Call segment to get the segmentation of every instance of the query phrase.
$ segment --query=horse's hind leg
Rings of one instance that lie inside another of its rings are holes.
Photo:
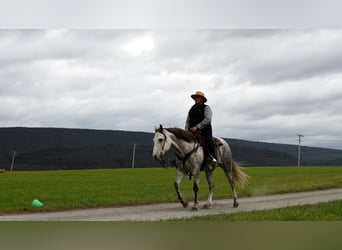
[[[174,181],[174,186],[178,196],[178,198],[184,208],[186,208],[188,205],[188,203],[183,197],[180,190],[180,184],[184,177],[185,177],[185,173],[181,171],[180,172],[177,168],[177,175],[175,183]]]
[[[212,200],[214,189],[214,184],[212,174],[212,172],[214,171],[206,169],[208,170],[205,171],[207,181],[208,183],[209,188],[209,192],[208,199],[206,204],[204,204],[203,208],[209,208],[212,204]]]
[[[223,164],[222,169],[223,169],[231,187],[233,195],[233,206],[234,208],[238,207],[239,203],[238,205],[237,199],[238,197],[236,192],[233,177],[233,175],[232,170],[233,172],[232,165],[233,164],[230,160],[228,163],[229,164]]]

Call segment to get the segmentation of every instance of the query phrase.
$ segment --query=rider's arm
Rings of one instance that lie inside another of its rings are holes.
[[[190,119],[189,112],[186,119],[185,128],[185,130],[189,130],[190,128]]]
[[[198,124],[195,126],[198,127],[200,129],[201,129],[210,124],[212,119],[212,111],[210,107],[211,106],[206,106],[204,110],[204,114],[205,118]]]

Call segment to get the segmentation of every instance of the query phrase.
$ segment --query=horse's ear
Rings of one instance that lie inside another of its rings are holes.
[[[158,129],[155,125],[155,132],[163,132],[163,126],[162,127],[161,123]]]

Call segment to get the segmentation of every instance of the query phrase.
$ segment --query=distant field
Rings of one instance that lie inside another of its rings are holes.
[[[15,213],[25,211],[45,211],[69,209],[116,206],[137,204],[178,201],[173,186],[175,175],[175,169],[161,169],[152,168],[150,169],[124,169],[102,170],[74,170],[54,171],[6,172],[0,174],[0,213]],[[239,196],[251,196],[332,188],[337,187],[342,187],[342,167],[250,167],[245,170],[250,177],[250,184],[245,189],[238,189]],[[214,199],[231,197],[231,191],[221,169],[217,169],[214,173],[215,187]],[[186,178],[182,183],[183,194],[187,199],[192,200],[192,182]],[[200,188],[200,199],[204,200],[207,196],[208,188],[204,174],[202,172]],[[31,208],[31,202],[35,197],[44,203],[44,208]]]

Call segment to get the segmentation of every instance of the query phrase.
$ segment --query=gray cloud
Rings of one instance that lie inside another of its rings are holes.
[[[341,137],[338,126],[342,121],[340,113],[342,90],[341,80],[342,36],[341,30],[159,30],[0,30],[0,49],[2,53],[0,60],[0,126],[42,126],[153,131],[153,127],[161,123],[167,126],[183,127],[187,111],[193,103],[189,95],[198,90],[204,90],[214,111],[214,133],[220,136],[253,140],[289,143],[295,144],[298,131],[305,134],[305,144],[310,145],[342,148]]]

